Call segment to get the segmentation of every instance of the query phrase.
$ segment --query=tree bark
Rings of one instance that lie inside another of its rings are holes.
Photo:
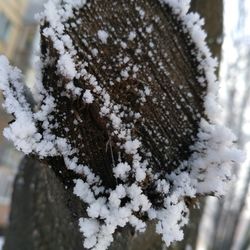
[[[71,37],[77,50],[77,57],[79,62],[88,62],[88,70],[106,89],[115,102],[126,107],[124,123],[129,127],[133,118],[129,113],[129,108],[141,114],[141,118],[135,123],[132,132],[134,136],[141,138],[143,145],[141,155],[146,158],[147,152],[153,153],[150,161],[153,172],[162,174],[171,171],[190,156],[189,146],[195,142],[200,120],[204,113],[203,100],[206,90],[206,82],[202,85],[197,84],[197,77],[204,77],[204,72],[200,72],[195,55],[196,49],[188,34],[182,30],[182,25],[172,13],[171,9],[155,0],[144,0],[132,1],[128,0],[114,1],[92,0],[90,4],[75,12],[75,17],[69,22],[65,33]],[[79,232],[77,219],[85,215],[85,208],[79,200],[72,193],[73,179],[83,177],[74,173],[66,168],[63,158],[59,157],[47,158],[41,162],[33,158],[25,158],[21,164],[19,173],[16,179],[10,221],[10,227],[6,236],[5,250],[52,250],[57,249],[64,250],[78,250],[83,249],[82,243],[83,239]],[[58,53],[53,47],[52,41],[43,35],[43,31],[49,26],[46,22],[41,29],[41,39],[42,61],[47,62],[43,69],[43,84],[45,88],[55,99],[56,107],[52,115],[56,118],[53,122],[59,125],[51,130],[57,136],[67,138],[78,151],[77,155],[81,162],[89,165],[94,172],[100,176],[105,186],[113,188],[117,183],[112,174],[112,166],[118,162],[118,158],[131,162],[129,156],[124,151],[119,155],[119,149],[116,144],[120,142],[107,120],[99,115],[99,108],[102,100],[95,96],[95,103],[83,105],[81,98],[69,94],[61,95],[65,90],[67,80],[64,76],[59,74],[55,63],[58,59]],[[115,239],[109,249],[162,249],[162,244],[159,236],[154,233],[152,223],[145,234],[137,235],[128,226],[115,234]],[[137,65],[140,69],[136,76],[122,77],[121,70],[131,65]],[[107,30],[109,35],[107,44],[100,42],[97,37],[98,30]],[[151,90],[151,97],[146,97],[146,101],[142,106],[139,101],[145,86]],[[86,79],[74,79],[74,85],[83,89],[90,87]],[[150,194],[155,188],[151,182],[144,184],[144,191]],[[162,200],[153,193],[150,200],[156,207]],[[131,31],[137,32],[134,40],[127,40]],[[143,19],[138,12],[138,5],[144,10]],[[98,57],[93,56],[92,49],[97,49]],[[121,49],[121,42],[126,43],[126,48]],[[129,62],[119,62],[125,58],[129,57]],[[135,178],[131,176],[131,184]],[[153,25],[153,32],[149,32]],[[116,84],[114,88],[110,82]]]
[[[161,172],[165,168],[169,172],[178,167],[183,160],[187,160],[190,154],[189,146],[195,141],[201,116],[204,116],[203,98],[206,91],[206,84],[197,84],[197,77],[204,77],[204,72],[199,71],[195,56],[196,50],[188,34],[182,30],[182,24],[174,16],[170,8],[155,0],[140,1],[136,2],[125,1],[92,1],[90,7],[86,6],[79,11],[64,32],[71,37],[77,50],[77,57],[83,62],[88,62],[88,70],[106,90],[115,103],[128,109],[120,111],[125,113],[124,123],[126,127],[132,127],[132,137],[141,138],[143,150],[140,154],[145,158],[149,151],[153,154],[150,160],[153,172]],[[74,148],[79,150],[78,157],[80,161],[90,166],[93,171],[100,176],[106,187],[114,187],[116,183],[111,171],[112,165],[116,165],[118,158],[122,161],[132,162],[130,158],[117,147],[117,143],[123,143],[114,133],[111,124],[99,114],[102,101],[97,95],[94,103],[83,105],[80,97],[59,94],[64,92],[67,81],[64,76],[58,74],[56,63],[48,63],[43,67],[43,83],[46,89],[56,100],[56,111],[52,113],[59,128],[51,129],[55,135],[69,140]],[[58,53],[53,47],[52,41],[42,35],[41,48],[44,62],[49,61],[54,62],[58,61]],[[140,69],[136,76],[123,77],[121,73],[125,69],[132,67],[136,64]],[[74,85],[83,89],[92,88],[86,79],[81,78],[74,80]],[[107,44],[102,43],[97,37],[98,30],[106,29],[109,35]],[[146,103],[141,102],[140,94],[147,86],[151,91],[151,97],[146,97]],[[141,118],[133,125],[134,118],[130,114],[130,110],[141,114]],[[145,17],[141,19],[137,9],[138,5],[145,11]],[[128,38],[131,31],[136,31],[136,38],[131,42]],[[93,48],[100,52],[97,57],[92,56]],[[151,24],[154,30],[150,33],[145,31]],[[48,162],[53,166],[59,165],[53,160]],[[127,46],[124,50],[120,42],[125,42]],[[129,62],[123,63],[124,58],[129,58]],[[81,24],[76,25],[76,20],[81,20]],[[56,171],[61,170],[61,167],[55,167]],[[41,32],[48,26],[44,25]],[[73,124],[74,119],[79,124]]]

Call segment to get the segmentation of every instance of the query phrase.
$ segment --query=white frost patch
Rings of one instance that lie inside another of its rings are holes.
[[[91,50],[93,56],[96,57],[98,54],[98,50],[95,48]]]
[[[107,38],[108,40],[109,35],[106,31],[102,30],[99,30],[97,33],[98,37],[101,41],[102,43],[106,44],[107,42]]]
[[[87,239],[87,240],[84,241],[84,247],[89,248],[91,248],[96,244],[97,240],[96,235],[99,231],[99,228],[100,226],[98,221],[94,219],[91,219],[81,218],[79,221],[80,230]]]
[[[89,103],[87,104],[93,103],[94,99],[94,98],[90,90],[86,90],[83,95],[83,100],[87,103]]]
[[[12,140],[17,148],[21,150],[25,153],[31,153],[33,146],[32,144],[37,140],[33,137],[37,131],[34,122],[32,113],[28,103],[24,97],[24,86],[22,83],[22,76],[20,71],[16,68],[10,66],[8,61],[6,57],[0,55],[0,89],[2,90],[5,97],[5,100],[3,105],[7,112],[15,116],[15,121],[11,123],[9,127],[4,130],[4,134],[7,139]]]
[[[136,32],[134,31],[132,31],[129,33],[128,40],[133,41],[136,37]]]
[[[62,55],[61,55],[58,61],[57,67],[58,65],[58,70],[64,75],[70,79],[73,79],[76,75],[76,70],[74,62],[71,56],[67,53]]]
[[[128,174],[131,169],[131,168],[128,163],[119,163],[119,165],[118,163],[114,169],[113,167],[113,172],[115,177],[118,178],[123,179],[121,180],[125,180]]]
[[[126,141],[126,143],[124,145],[125,152],[128,154],[136,154],[138,149],[141,145],[141,142],[137,139],[136,139],[132,141]]]

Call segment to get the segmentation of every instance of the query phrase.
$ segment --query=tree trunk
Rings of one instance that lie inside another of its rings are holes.
[[[106,90],[115,102],[124,107],[124,124],[131,129],[132,135],[141,138],[143,151],[139,152],[145,160],[149,151],[153,154],[150,160],[153,172],[162,175],[175,169],[183,160],[187,160],[191,153],[189,147],[196,139],[200,120],[204,113],[203,97],[206,91],[206,83],[197,85],[197,78],[204,77],[204,72],[199,70],[197,59],[195,58],[196,48],[187,33],[183,31],[181,23],[168,7],[155,0],[127,0],[113,1],[93,0],[74,14],[76,16],[65,25],[65,33],[74,41],[77,61],[88,63],[88,70]],[[81,175],[67,169],[63,157],[47,157],[40,162],[33,158],[27,157],[22,162],[15,184],[9,230],[6,236],[5,250],[78,250],[83,249],[82,243],[83,238],[78,229],[78,218],[86,214],[85,208],[72,191],[74,179],[79,178],[85,179]],[[81,162],[90,166],[94,173],[99,175],[106,188],[114,188],[117,182],[112,173],[112,167],[120,161],[132,162],[132,160],[125,150],[121,151],[117,145],[122,142],[117,136],[106,118],[99,115],[103,100],[94,94],[95,99],[94,103],[82,104],[82,97],[65,92],[65,86],[69,86],[69,79],[62,74],[58,74],[57,60],[59,56],[50,38],[46,37],[43,32],[50,26],[45,22],[41,29],[41,45],[42,59],[44,63],[42,79],[46,91],[55,98],[56,107],[52,113],[53,119],[52,133],[59,137],[67,138],[78,151],[76,155]],[[161,238],[154,233],[152,223],[146,233],[141,235],[135,234],[131,228],[127,227],[116,232],[114,241],[109,249],[162,249]],[[154,195],[155,185],[149,182],[143,184],[143,190],[148,193],[154,206],[160,206],[162,201],[160,196]],[[74,86],[82,89],[91,88],[87,78],[74,79]],[[105,30],[108,34],[107,41],[102,41],[102,37],[98,37],[98,31]],[[131,122],[134,118],[129,109],[141,114],[135,125]],[[145,93],[145,87],[151,90],[150,98]],[[130,175],[130,182],[134,183],[135,177]],[[139,67],[139,73],[133,66]],[[43,129],[42,122],[39,128]]]

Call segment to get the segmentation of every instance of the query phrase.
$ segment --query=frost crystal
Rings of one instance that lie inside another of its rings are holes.
[[[107,32],[103,30],[99,30],[97,34],[98,34],[98,38],[102,41],[101,42],[106,44],[107,42],[108,36],[109,36]]]

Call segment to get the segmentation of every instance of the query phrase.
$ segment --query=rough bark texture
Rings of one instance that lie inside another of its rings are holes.
[[[188,159],[190,153],[189,146],[195,141],[200,119],[204,112],[203,99],[206,89],[206,85],[197,84],[197,78],[204,76],[198,69],[195,57],[195,49],[188,34],[182,31],[180,22],[176,20],[169,7],[161,5],[159,1],[153,0],[123,1],[92,1],[90,6],[86,6],[79,11],[75,13],[75,17],[67,28],[65,33],[71,37],[75,44],[79,61],[88,63],[88,72],[95,76],[101,86],[105,88],[114,102],[127,108],[120,111],[126,113],[122,123],[132,128],[132,137],[141,139],[143,145],[140,153],[145,159],[148,152],[152,153],[150,164],[154,172],[165,171],[171,172],[184,160]],[[77,155],[80,160],[91,167],[101,178],[106,186],[113,187],[117,184],[112,174],[112,165],[117,165],[119,151],[121,161],[131,162],[131,158],[118,148],[117,143],[123,143],[115,134],[108,120],[100,116],[100,106],[102,102],[99,96],[95,96],[95,103],[83,105],[81,97],[75,97],[68,95],[61,95],[65,90],[67,79],[59,74],[55,63],[50,63],[44,66],[43,82],[45,87],[56,100],[56,109],[52,114],[55,118],[53,122],[59,125],[52,132],[59,137],[68,138],[72,145],[80,151]],[[54,48],[50,40],[42,35],[42,53],[44,61],[56,62],[58,58],[57,52]],[[135,78],[130,75],[127,79],[121,76],[122,70],[137,64],[140,69]],[[83,89],[91,87],[86,79],[81,78],[74,80],[74,85]],[[103,29],[109,33],[107,44],[102,43],[97,36],[98,31]],[[146,97],[146,102],[142,103],[140,94],[147,86],[151,91],[150,97]],[[134,118],[130,111],[141,113],[141,118],[133,125]],[[141,6],[145,13],[145,18],[141,19],[136,6]],[[132,42],[128,38],[130,31],[136,31],[136,36]],[[96,49],[100,52],[95,58],[92,54],[92,49]],[[152,33],[145,32],[150,25],[154,25]],[[123,41],[128,45],[125,49],[120,45]],[[124,63],[124,57],[129,57],[129,62]],[[51,166],[59,165],[52,159]],[[76,25],[76,20],[80,23]],[[114,82],[114,86],[109,84]],[[131,177],[131,182],[135,181]],[[72,122],[76,120],[77,124]],[[46,24],[42,29],[46,28]]]
[[[160,171],[164,168],[169,172],[178,166],[179,162],[189,157],[189,146],[195,139],[200,118],[203,113],[203,96],[207,86],[197,85],[197,79],[200,75],[194,55],[194,47],[188,35],[181,30],[181,25],[172,14],[170,9],[162,6],[157,0],[146,0],[130,1],[126,0],[114,1],[92,0],[92,4],[75,13],[75,19],[70,21],[81,20],[81,26],[70,25],[67,31],[78,49],[78,60],[89,62],[88,69],[103,85],[107,86],[107,91],[115,101],[141,113],[143,118],[135,124],[133,132],[137,137],[141,137],[143,145],[143,156],[150,150],[153,155],[151,162],[154,171]],[[19,173],[16,179],[10,223],[10,227],[6,236],[6,242],[4,250],[82,250],[82,239],[77,226],[77,219],[85,213],[83,205],[72,193],[72,179],[77,176],[66,169],[62,158],[46,159],[46,163],[41,163],[34,159],[26,158],[21,164]],[[53,129],[56,135],[68,138],[74,146],[79,149],[81,161],[87,163],[94,171],[100,175],[105,185],[112,188],[117,182],[112,176],[112,164],[117,161],[118,151],[116,144],[119,140],[113,135],[111,127],[107,127],[108,121],[99,116],[99,98],[95,104],[83,105],[81,101],[68,95],[60,96],[67,81],[64,77],[56,74],[57,70],[54,63],[58,56],[51,43],[48,39],[42,36],[42,52],[44,60],[49,58],[51,62],[43,70],[43,82],[45,87],[56,99],[57,111],[53,114],[56,118],[60,128],[68,128],[70,132],[63,129]],[[127,227],[116,233],[115,240],[110,249],[128,250],[145,249],[162,249],[161,239],[154,231],[154,226],[150,225],[146,233],[139,236]],[[119,63],[118,56],[121,52],[123,57],[128,56],[131,64],[141,65],[140,73],[134,78],[123,79],[120,74],[124,65]],[[138,92],[146,85],[153,91],[144,105],[140,105]],[[101,43],[96,36],[98,30],[103,28],[109,32],[108,45]],[[140,19],[134,2],[145,10],[144,20]],[[134,41],[127,41],[128,33],[136,29],[137,35]],[[86,80],[82,79],[74,81],[75,86],[88,87]],[[99,53],[97,58],[93,57],[91,52],[92,48],[97,48]],[[154,28],[153,32],[148,34],[145,30],[152,23]],[[127,48],[121,51],[121,41],[127,42]],[[145,189],[148,193],[153,187],[145,183]],[[122,153],[121,158],[130,161],[127,155]],[[131,117],[127,114],[126,123],[130,124]],[[113,81],[116,87],[109,87],[109,81]],[[135,49],[141,49],[141,54],[135,54]],[[121,82],[117,81],[117,77],[121,77]],[[77,124],[72,123],[76,118]],[[82,42],[83,37],[87,43]],[[47,167],[49,163],[53,168]]]

